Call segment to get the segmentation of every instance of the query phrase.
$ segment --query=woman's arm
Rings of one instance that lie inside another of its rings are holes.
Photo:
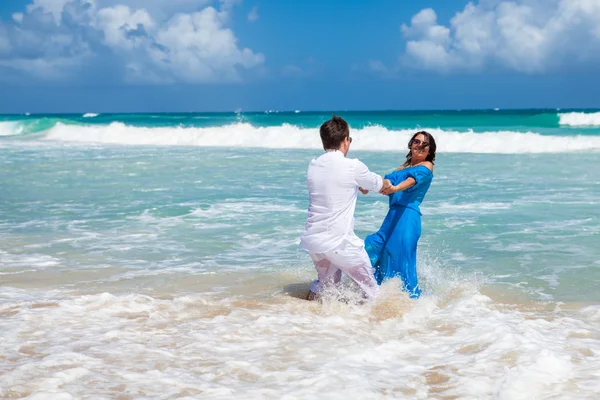
[[[383,179],[383,181],[382,188],[380,192],[384,190],[388,190],[393,187],[391,183],[388,179]],[[358,188],[361,193],[365,194],[365,195],[369,193],[369,190],[363,189],[363,188],[359,186],[359,188]]]
[[[392,186],[386,189],[384,188],[379,192],[382,193],[380,194],[387,195],[408,189],[415,185],[416,184],[416,180],[414,178],[410,177],[405,180],[398,184],[399,185]]]

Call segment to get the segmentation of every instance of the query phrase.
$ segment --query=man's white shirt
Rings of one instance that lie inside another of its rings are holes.
[[[308,167],[307,178],[310,202],[305,232],[301,238],[300,247],[312,253],[325,253],[337,247],[344,239],[361,246],[363,241],[354,234],[354,215],[359,186],[366,190],[379,192],[383,186],[382,178],[368,169],[366,165],[357,159],[346,158],[342,152],[336,150],[327,152],[316,159],[312,160]]]

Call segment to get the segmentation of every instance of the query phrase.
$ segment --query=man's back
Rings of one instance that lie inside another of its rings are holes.
[[[371,173],[363,163],[356,159],[347,159],[341,151],[329,151],[311,162],[307,174],[307,180],[310,202],[305,234],[301,238],[301,247],[312,253],[324,253],[331,250],[337,246],[345,239],[352,241],[362,243],[353,230],[355,208],[359,184],[369,190],[379,190],[381,186],[381,179],[378,175]]]
[[[305,232],[302,236],[300,246],[308,251],[317,271],[317,279],[311,286],[307,299],[311,300],[327,286],[339,284],[343,273],[350,277],[362,291],[366,298],[374,298],[378,291],[369,257],[364,248],[363,241],[353,233],[354,213],[359,185],[369,191],[373,190],[380,191],[384,183],[380,176],[373,173],[359,160],[346,158],[352,142],[347,122],[334,115],[331,120],[327,121],[321,125],[319,132],[325,153],[310,163],[307,174],[310,203]],[[386,188],[391,184],[386,179]]]

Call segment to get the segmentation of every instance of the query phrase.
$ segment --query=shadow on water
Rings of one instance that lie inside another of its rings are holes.
[[[297,298],[305,301],[310,288],[311,282],[303,282],[301,283],[295,283],[287,285],[283,288],[283,293],[291,297]]]
[[[341,303],[349,305],[365,305],[367,302],[359,291],[356,290],[353,285],[341,284],[326,289],[319,295],[315,297],[313,302],[321,304],[328,303]],[[308,301],[307,298],[312,282],[305,282],[301,283],[295,283],[286,285],[283,289],[283,293],[288,296],[302,300]]]

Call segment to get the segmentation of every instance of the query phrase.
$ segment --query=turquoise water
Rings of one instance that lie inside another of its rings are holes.
[[[0,395],[22,397],[37,393],[48,398],[94,394],[99,398],[114,398],[120,394],[154,399],[193,396],[264,398],[334,396],[380,398],[387,394],[409,398],[444,396],[463,398],[594,398],[600,396],[597,373],[600,363],[600,124],[595,111],[494,111],[338,113],[350,121],[354,139],[349,157],[358,157],[374,171],[383,175],[402,163],[409,135],[421,126],[433,132],[439,145],[434,180],[423,205],[423,234],[419,243],[418,270],[425,291],[422,299],[412,302],[391,282],[374,305],[357,305],[326,298],[321,304],[300,300],[314,274],[308,256],[297,247],[308,207],[305,180],[307,164],[320,153],[317,127],[329,113],[192,114],[0,117],[0,308]],[[357,235],[364,237],[378,228],[387,210],[386,197],[370,194],[359,198],[355,222]]]
[[[434,111],[335,111],[342,116],[355,128],[360,129],[370,126],[381,126],[390,129],[412,129],[416,127],[441,128],[449,130],[472,130],[476,132],[484,132],[508,130],[525,132],[533,130],[539,133],[551,135],[565,134],[600,135],[600,110],[579,110],[541,109],[539,110],[458,110]],[[114,114],[98,114],[94,113],[80,114],[20,115],[10,115],[0,116],[0,122],[16,122],[22,129],[17,133],[22,134],[33,133],[45,130],[59,123],[71,125],[107,125],[114,122],[119,122],[138,127],[170,127],[179,126],[187,128],[194,127],[198,128],[215,127],[239,123],[248,123],[256,127],[280,126],[284,124],[289,124],[302,128],[316,128],[332,113],[293,111],[282,112],[269,110],[264,112],[208,113]],[[9,133],[5,128],[4,135]]]

